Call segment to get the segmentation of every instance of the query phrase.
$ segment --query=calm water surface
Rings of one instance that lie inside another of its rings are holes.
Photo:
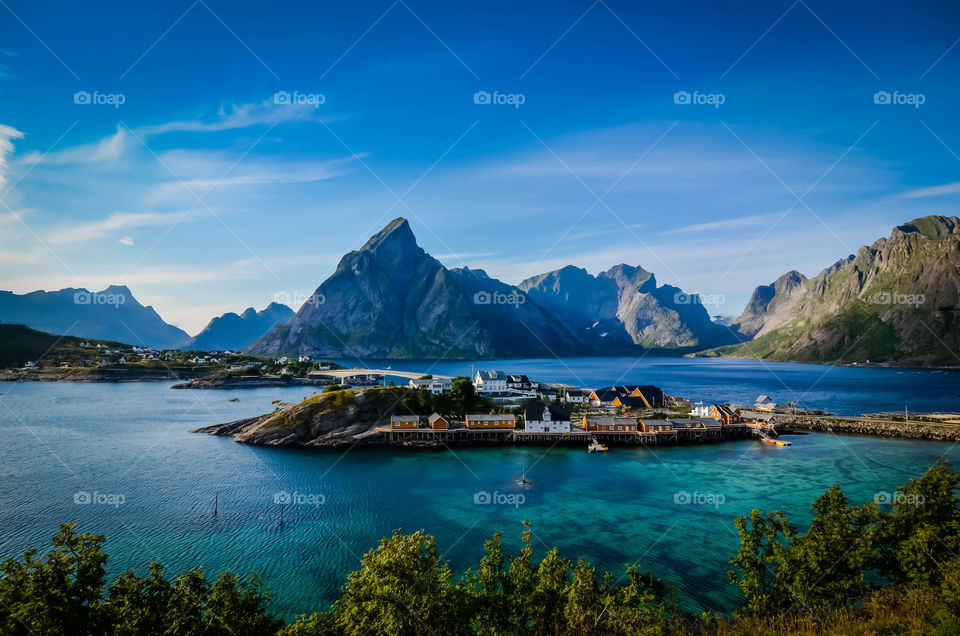
[[[556,544],[569,556],[584,554],[599,567],[620,573],[625,564],[637,562],[680,588],[681,599],[692,612],[707,608],[731,609],[737,591],[725,582],[726,562],[738,547],[732,519],[754,508],[783,509],[800,525],[809,519],[808,502],[834,483],[842,483],[853,501],[870,501],[876,491],[890,491],[921,472],[940,454],[958,460],[959,450],[951,444],[823,435],[794,436],[789,448],[770,448],[751,441],[654,450],[614,449],[604,456],[563,448],[458,449],[451,451],[354,450],[350,452],[254,448],[187,430],[271,411],[273,399],[300,400],[311,392],[305,388],[251,389],[240,391],[176,391],[155,383],[93,384],[0,383],[3,461],[0,465],[0,557],[18,555],[31,546],[45,546],[60,522],[78,521],[80,530],[106,534],[110,576],[130,567],[143,572],[149,560],[161,560],[172,574],[200,564],[209,572],[258,570],[277,594],[276,610],[289,617],[327,604],[364,552],[396,528],[431,532],[456,572],[474,564],[482,555],[482,542],[499,528],[515,547],[523,519],[531,520],[539,553]],[[762,391],[782,402],[802,396],[807,405],[843,412],[895,409],[960,409],[958,375],[926,372],[831,368],[812,365],[775,365],[775,374],[757,362],[650,360],[627,372],[633,361],[584,359],[563,361],[518,361],[483,365],[529,374],[537,379],[602,384],[623,373],[622,382],[658,382],[670,393],[701,399],[751,400]],[[323,505],[286,505],[283,525],[275,498],[281,492],[324,496]],[[477,492],[524,495],[520,506],[474,504]],[[74,503],[78,492],[124,496],[123,505]],[[723,497],[720,505],[677,504],[674,496],[683,492]],[[463,363],[441,363],[435,373],[462,372]],[[515,483],[524,465],[532,485],[522,490]],[[212,517],[214,493],[219,492],[219,516]],[[393,361],[393,368],[425,368]]]

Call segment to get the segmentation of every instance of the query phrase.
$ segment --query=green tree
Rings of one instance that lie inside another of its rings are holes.
[[[36,549],[29,550],[20,561],[9,559],[0,567],[0,633],[13,635],[32,634],[44,636],[72,633],[102,633],[107,625],[102,599],[104,589],[106,557],[102,551],[104,536],[88,534],[77,535],[74,531],[75,524],[63,524],[52,540],[53,549],[44,556],[38,558]]]
[[[345,634],[368,634],[372,628],[379,634],[392,635],[425,634],[452,634],[465,633],[466,618],[462,613],[467,604],[463,589],[450,583],[453,576],[448,565],[442,562],[437,552],[435,540],[421,531],[406,536],[399,530],[392,536],[381,540],[377,549],[368,551],[363,557],[360,570],[349,573],[341,599],[334,604],[338,629]]]
[[[728,580],[739,587],[747,602],[745,607],[738,610],[739,615],[749,615],[763,617],[772,615],[789,607],[790,603],[785,581],[786,560],[790,542],[796,535],[796,530],[781,511],[764,515],[757,509],[750,512],[749,520],[745,517],[739,517],[734,521],[740,538],[740,547],[737,554],[730,562],[736,568],[728,572]]]

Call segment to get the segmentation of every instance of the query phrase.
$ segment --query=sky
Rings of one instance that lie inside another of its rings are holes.
[[[171,323],[195,334],[215,315],[281,300],[297,308],[334,269],[341,257],[397,216],[408,218],[421,246],[449,267],[478,267],[510,283],[572,263],[596,274],[620,262],[643,266],[664,282],[704,295],[710,314],[738,316],[753,289],[794,268],[810,276],[910,219],[929,214],[957,215],[960,198],[960,6],[948,1],[830,3],[820,0],[715,3],[595,1],[445,3],[420,0],[329,2],[193,0],[154,2],[0,0],[0,290],[27,291],[124,284]]]

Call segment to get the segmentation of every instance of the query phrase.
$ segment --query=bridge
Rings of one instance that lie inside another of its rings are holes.
[[[322,371],[319,374],[340,379],[346,377],[357,375],[363,375],[376,374],[386,376],[402,377],[408,379],[418,379],[426,375],[432,375],[433,378],[440,379],[452,379],[452,377],[428,372],[417,372],[387,369],[349,368],[351,369],[337,369]]]

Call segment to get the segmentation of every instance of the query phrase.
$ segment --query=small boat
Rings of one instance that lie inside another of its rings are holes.
[[[238,402],[239,400],[239,398],[237,397],[233,397],[228,399],[229,402]]]
[[[608,447],[600,443],[596,440],[593,440],[586,450],[589,452],[608,452]]]
[[[530,484],[529,480],[527,480],[525,472],[525,468],[524,466],[520,480],[516,483],[519,485],[528,485]]]
[[[777,446],[790,446],[792,442],[788,441],[782,440],[777,440],[776,443]]]

